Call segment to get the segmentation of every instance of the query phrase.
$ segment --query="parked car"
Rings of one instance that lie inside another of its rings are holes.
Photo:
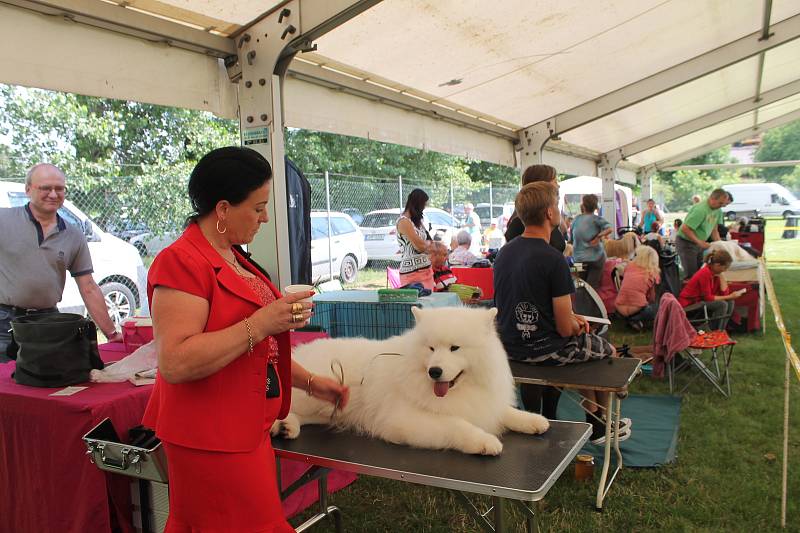
[[[311,249],[312,271],[312,281],[316,283],[338,277],[342,282],[351,283],[356,280],[358,271],[366,265],[368,258],[364,243],[364,236],[358,226],[349,215],[341,212],[330,212],[330,227],[329,229],[328,213],[324,211],[311,211],[311,226],[312,238]]]
[[[722,187],[732,195],[735,200],[724,209],[725,216],[730,220],[734,220],[739,216],[752,215],[756,213],[763,216],[781,216],[785,217],[800,214],[800,201],[788,190],[784,186],[774,183],[754,183],[752,184],[735,184],[725,185]]]
[[[112,225],[107,224],[105,228],[107,232],[123,240],[128,241],[137,236],[146,233],[150,231],[146,224],[140,222],[136,223],[128,220],[123,220],[122,222]]]
[[[342,212],[350,216],[356,224],[356,225],[360,226],[360,225],[364,218],[364,216],[361,211],[355,208],[343,208]]]
[[[132,245],[102,230],[86,215],[69,201],[65,200],[64,204],[57,213],[68,223],[78,227],[86,236],[94,270],[93,276],[103,292],[110,315],[116,324],[135,313],[138,307],[147,313],[146,278],[147,272],[137,251]],[[61,300],[57,306],[62,312],[85,314],[85,306],[75,282],[71,276],[67,276],[64,290]],[[0,182],[0,207],[13,207],[28,204],[24,183],[12,182]]]
[[[142,256],[150,255],[155,256],[162,250],[174,242],[181,235],[181,231],[169,231],[159,234],[150,231],[146,231],[131,238],[129,242],[134,245]]]
[[[509,219],[514,210],[514,204],[497,204],[491,205],[488,203],[479,203],[474,207],[474,212],[478,214],[481,223],[481,227],[485,230],[489,226],[492,219],[500,219],[508,212]]]
[[[397,239],[396,222],[404,210],[397,208],[396,209],[378,210],[366,214],[361,225],[361,230],[364,235],[366,249],[370,260],[386,260],[399,261],[401,257],[399,245]],[[457,231],[459,224],[452,216],[445,211],[437,208],[426,208],[423,214],[423,223],[430,233],[432,238],[439,237],[447,246]]]

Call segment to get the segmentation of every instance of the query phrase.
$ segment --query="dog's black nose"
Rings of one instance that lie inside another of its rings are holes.
[[[433,379],[437,379],[441,377],[443,370],[439,367],[430,367],[428,371],[429,376]]]

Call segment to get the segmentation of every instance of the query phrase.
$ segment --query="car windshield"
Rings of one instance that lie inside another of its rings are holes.
[[[391,226],[395,225],[400,215],[393,213],[370,213],[365,216],[360,226],[368,228],[377,228]]]

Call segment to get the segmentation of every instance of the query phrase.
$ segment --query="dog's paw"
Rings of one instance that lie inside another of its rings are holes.
[[[540,434],[546,432],[549,428],[550,425],[548,419],[538,414],[534,413],[525,413],[528,415],[525,420],[526,424],[526,429],[529,429],[524,433],[536,434]]]
[[[270,436],[277,436],[288,439],[294,439],[298,437],[300,432],[300,426],[299,419],[290,413],[285,420],[276,420],[273,424],[270,430]]]
[[[484,455],[498,455],[502,452],[503,446],[500,440],[495,436],[488,433],[481,435],[469,441],[463,450],[465,453]]]

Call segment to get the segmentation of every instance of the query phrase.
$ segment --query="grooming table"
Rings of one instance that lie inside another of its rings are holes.
[[[571,462],[591,434],[591,425],[580,422],[552,421],[548,431],[540,435],[529,435],[511,432],[502,435],[503,452],[497,457],[470,455],[454,451],[424,450],[394,444],[348,432],[337,432],[322,426],[303,426],[299,438],[293,440],[273,438],[272,444],[277,456],[311,464],[319,472],[330,468],[452,490],[462,504],[485,530],[498,532],[505,531],[504,506],[506,498],[515,501],[523,508],[529,533],[535,530],[535,514],[528,503],[541,500]],[[328,506],[324,490],[325,475],[310,473],[307,482],[317,479],[320,484],[320,512],[296,529],[300,532],[331,515],[335,520],[337,531],[341,531],[341,513],[336,507]],[[489,513],[481,513],[465,493],[491,496],[493,505],[492,510],[493,523],[487,517]]]
[[[627,393],[627,388],[635,376],[640,372],[641,360],[636,358],[610,358],[610,359],[560,366],[542,366],[510,361],[512,373],[517,383],[544,385],[567,389],[586,389],[607,393],[606,412],[606,437],[604,451],[604,462],[596,498],[596,510],[602,510],[604,500],[623,464],[623,459],[619,447],[617,432],[620,415],[621,393]],[[611,452],[613,446],[617,459],[617,464],[609,479]]]

